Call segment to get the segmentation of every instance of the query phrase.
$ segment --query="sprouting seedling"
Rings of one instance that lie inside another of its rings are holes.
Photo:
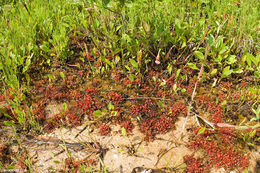
[[[161,49],[159,49],[155,62],[156,64],[160,64],[161,63],[160,60],[160,55]]]

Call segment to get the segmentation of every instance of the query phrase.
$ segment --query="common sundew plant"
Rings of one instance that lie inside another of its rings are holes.
[[[18,166],[28,171],[34,171],[34,165],[26,148],[33,148],[26,145],[36,141],[39,134],[49,134],[58,129],[72,129],[84,126],[76,136],[77,137],[87,129],[105,139],[117,134],[127,140],[138,131],[146,142],[157,140],[159,135],[163,135],[177,129],[177,123],[182,116],[186,118],[183,128],[190,117],[196,118],[196,123],[187,129],[190,145],[185,146],[195,152],[201,152],[200,158],[193,155],[180,156],[180,165],[162,167],[164,171],[209,172],[212,167],[223,168],[227,171],[247,172],[250,166],[250,151],[254,150],[259,142],[259,83],[260,72],[259,41],[259,2],[255,0],[240,1],[226,0],[209,1],[205,0],[105,0],[32,0],[16,1],[1,0],[0,6],[0,133],[9,131],[18,143],[21,152],[15,152],[11,149],[13,144],[5,141],[0,147],[0,169],[10,169]],[[66,171],[108,172],[104,161],[105,149],[96,141],[89,142],[83,147],[90,149],[94,156],[81,159],[74,158],[69,147],[82,145],[54,139],[66,152],[66,159],[54,163],[61,164]],[[132,146],[119,151],[127,151],[133,156],[140,156],[140,147]],[[158,153],[158,164],[164,154]],[[34,139],[29,139],[28,133],[32,133]],[[57,157],[50,153],[52,160]],[[45,140],[36,142],[46,144]],[[52,112],[52,105],[57,110]],[[119,130],[115,131],[116,124]]]

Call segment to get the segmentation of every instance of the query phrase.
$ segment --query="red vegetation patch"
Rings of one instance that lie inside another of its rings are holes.
[[[95,98],[93,98],[89,95],[86,95],[83,99],[83,100],[78,103],[78,107],[80,107],[83,111],[84,113],[89,114],[93,113],[93,111],[98,109],[101,106],[97,103],[99,102],[96,102]]]
[[[146,140],[150,141],[153,140],[155,133],[154,126],[156,123],[156,119],[154,118],[152,119],[150,119],[142,120],[139,126],[142,133],[144,133],[146,136]]]
[[[26,166],[25,161],[25,157],[24,156],[20,156],[22,157],[18,158],[18,160],[16,164],[17,165],[22,169],[25,170]]]
[[[210,102],[212,102],[212,100],[209,96],[205,95],[200,95],[196,96],[196,104],[200,107],[206,105]]]
[[[74,173],[78,172],[81,165],[84,164],[88,166],[92,166],[96,164],[96,162],[92,159],[85,158],[77,161],[73,158],[66,158],[65,161],[65,167],[68,169],[73,169],[73,172],[76,172]]]
[[[122,103],[123,97],[120,93],[116,92],[109,92],[108,95],[109,99],[112,100],[115,105],[119,104],[121,101]]]
[[[132,83],[131,80],[125,79],[124,78],[123,83],[126,87],[130,87]]]
[[[223,107],[220,105],[218,105],[214,102],[210,102],[208,105],[208,110],[212,115],[212,119],[214,123],[222,123],[224,121],[223,118],[223,112],[224,114]]]
[[[154,139],[155,134],[162,133],[166,133],[171,129],[174,127],[175,118],[169,117],[166,115],[162,115],[162,116],[158,118],[154,117],[150,119],[147,119],[141,120],[139,127],[140,127],[141,132],[145,134],[146,136],[146,140],[150,141]]]
[[[220,102],[221,102],[225,100],[227,99],[225,98],[227,98],[225,93],[221,92],[222,93],[218,93],[218,98]]]
[[[120,81],[121,77],[122,79],[122,74],[120,74],[120,71],[119,73],[116,69],[115,72],[113,72],[111,76],[114,80],[119,81]]]
[[[187,108],[185,104],[181,102],[176,102],[178,103],[175,103],[171,110],[171,114],[173,117],[177,117],[180,113],[183,113],[185,116],[187,113]]]
[[[98,92],[98,90],[92,86],[88,87],[86,90],[86,94],[92,97],[94,97]]]
[[[162,115],[155,124],[154,127],[154,129],[160,133],[164,133],[168,132],[169,129],[173,128],[174,124],[174,120],[171,118],[165,115]]]
[[[48,99],[44,99],[40,101],[37,106],[33,108],[33,113],[36,118],[40,121],[44,121],[46,117],[44,116],[46,116],[45,111],[46,106],[48,101]]]
[[[212,131],[207,130],[203,133],[195,136],[193,140],[191,141],[190,145],[193,149],[197,150],[202,149],[206,155],[205,159],[207,162],[206,167],[210,168],[215,166],[220,168],[223,167],[226,169],[230,169],[231,170],[236,168],[240,168],[243,169],[247,168],[249,164],[249,160],[247,156],[244,156],[236,151],[235,152],[234,145],[230,143],[233,142],[235,134],[232,130],[233,129],[229,129],[225,128],[220,130],[216,133]],[[196,135],[198,130],[198,128],[195,132]]]
[[[186,155],[185,157],[184,155],[184,162],[185,162],[187,166],[186,167],[186,171],[189,173],[203,173],[210,172],[205,170],[205,166],[202,161],[202,159],[198,158],[194,158],[194,157],[190,155]]]
[[[230,82],[223,82],[222,84],[221,82],[221,87],[224,89],[228,90],[233,84]]]
[[[150,117],[155,117],[157,115],[156,112],[157,106],[152,100],[148,99],[146,100],[144,101],[146,102],[137,105],[133,105],[131,109],[131,110],[133,117],[138,117],[136,116],[144,115]]]
[[[157,97],[163,97],[171,95],[170,94],[170,92],[168,91],[159,90],[158,92],[157,90]]]
[[[106,124],[102,124],[102,126],[101,124],[99,128],[100,134],[105,136],[109,134],[111,130],[110,126]]]
[[[70,98],[73,100],[80,100],[82,97],[82,93],[81,95],[80,91],[74,90],[70,90]]]
[[[4,95],[0,95],[0,102],[1,102],[6,100]]]
[[[68,111],[64,114],[59,114],[55,115],[52,119],[48,121],[44,128],[47,132],[48,132],[52,131],[55,128],[59,127],[61,125],[68,127],[72,127],[77,126],[81,124],[81,118],[72,111],[68,110],[70,111]]]
[[[150,71],[149,73],[149,77],[152,77],[156,75],[156,71]]]
[[[242,94],[238,91],[234,91],[230,94],[229,98],[230,97],[232,101],[240,101],[241,95]]]
[[[44,92],[44,97],[49,99],[52,100],[59,100],[69,98],[70,95],[69,94],[67,91],[67,89],[63,88],[59,88],[51,86],[48,86],[46,89],[45,94]]]
[[[123,121],[121,124],[121,127],[124,127],[127,133],[133,132],[132,131],[134,127],[134,124],[129,120],[125,120],[127,121]]]
[[[219,131],[220,135],[221,133],[220,137],[223,141],[225,143],[230,143],[231,145],[231,141],[232,143],[235,139],[236,134],[234,132],[232,128],[220,128]]]

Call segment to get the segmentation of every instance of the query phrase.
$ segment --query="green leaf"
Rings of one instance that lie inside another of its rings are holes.
[[[25,66],[23,68],[23,73],[25,73],[29,68],[31,64],[31,59],[33,55],[32,53],[32,55],[28,56],[26,60]]]
[[[178,78],[181,71],[181,69],[178,69],[176,73],[176,80]]]
[[[49,153],[52,159],[54,159],[54,155],[53,152],[50,151]]]
[[[246,169],[245,168],[244,173],[248,173],[250,172]]]
[[[237,60],[236,61],[236,56],[235,55],[231,55],[228,59],[227,63],[231,65],[232,64],[234,64]]]
[[[119,112],[115,111],[111,111],[111,116],[117,116],[117,113]]]
[[[64,112],[65,111],[66,111],[68,107],[67,104],[68,103],[63,103]]]
[[[101,60],[107,64],[111,67],[113,68],[113,64],[107,59],[105,57],[101,56]]]
[[[63,72],[60,72],[60,75],[63,80],[65,80],[65,76]]]
[[[113,106],[111,102],[109,102],[108,107],[109,111],[110,110],[114,109],[114,104]]]
[[[260,60],[256,60],[258,59],[256,58],[252,55],[248,53],[246,55],[246,59],[247,63],[249,66],[250,68],[251,66],[252,61],[254,65],[257,66],[258,66]]]
[[[180,90],[182,91],[180,92],[185,93],[186,91],[186,89],[184,88]]]
[[[170,64],[169,63],[168,70],[169,75],[171,75],[172,71],[172,65]]]
[[[15,167],[16,166],[9,164],[11,165],[8,165],[7,169],[10,170],[14,169]]]
[[[213,69],[210,74],[212,76],[213,76],[217,73],[217,69]]]
[[[229,68],[231,67],[229,66],[228,66],[224,68],[222,72],[222,76],[223,78],[227,77],[232,74],[233,70]]]
[[[1,111],[4,115],[5,116],[8,118],[13,119],[4,109],[0,108],[0,113]]]
[[[129,71],[130,71],[130,67],[126,65],[125,64],[125,68]]]
[[[129,78],[132,83],[136,77],[134,74],[130,74]]]
[[[138,65],[136,61],[134,59],[130,58],[129,60],[132,66],[136,69],[138,69]]]
[[[121,133],[123,137],[126,137],[126,130],[123,126],[121,129]]]
[[[13,121],[4,121],[4,124],[7,126],[14,126],[15,125]]]
[[[52,161],[56,164],[59,164],[61,162],[57,160]]]
[[[251,138],[255,136],[256,132],[256,128],[255,130],[250,132],[249,135]]]
[[[197,58],[198,58],[202,60],[204,59],[204,57],[203,53],[199,52],[201,51],[196,51],[192,54]]]
[[[244,71],[242,69],[236,68],[238,69],[233,69],[233,73],[242,73]]]
[[[198,135],[203,133],[206,129],[206,127],[204,127],[200,129],[197,134],[198,134]]]
[[[92,114],[97,117],[102,117],[103,115],[103,113],[99,110],[96,111]]]
[[[195,64],[191,63],[187,63],[187,66],[194,70],[199,70],[199,69]]]
[[[213,35],[211,33],[208,39],[208,42],[210,46],[215,42],[215,39]]]
[[[48,42],[44,41],[42,45],[39,47],[45,52],[46,52],[50,51],[49,44]]]

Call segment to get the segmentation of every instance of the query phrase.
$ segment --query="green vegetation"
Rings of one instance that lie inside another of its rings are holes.
[[[3,113],[4,125],[17,129],[31,131],[38,134],[43,132],[42,121],[35,115],[33,102],[35,101],[31,94],[36,81],[47,79],[51,83],[61,78],[68,88],[73,88],[72,84],[66,83],[68,76],[65,69],[72,67],[77,69],[77,73],[81,71],[87,72],[88,76],[95,77],[108,76],[119,71],[132,82],[125,86],[129,88],[134,86],[133,82],[137,80],[143,81],[152,68],[166,74],[168,81],[153,77],[150,83],[158,81],[160,87],[167,91],[164,85],[173,78],[175,81],[188,79],[183,69],[188,68],[194,72],[190,78],[209,84],[212,88],[224,81],[241,82],[245,78],[249,78],[251,83],[250,89],[255,96],[248,96],[253,100],[250,104],[254,116],[249,123],[252,128],[259,128],[259,80],[260,74],[259,33],[259,1],[255,0],[240,1],[226,0],[218,0],[214,1],[206,0],[114,0],[37,0],[26,1],[18,0],[1,0],[0,5],[0,89],[1,96],[0,101],[7,101],[8,109],[0,103],[0,120]],[[100,118],[104,115],[116,116],[119,111],[113,109],[118,105],[109,103],[107,108],[94,110],[94,115]],[[254,132],[244,134],[243,141],[254,145]],[[175,84],[172,87],[175,93],[180,92],[184,96],[188,89]],[[193,94],[186,97],[193,105],[197,82]],[[249,99],[242,95],[240,101],[241,107]],[[225,100],[218,101],[225,109],[229,109]],[[199,130],[198,134],[203,134],[206,129],[205,127]],[[31,171],[31,162],[28,157],[28,167]],[[127,128],[122,127],[125,137]],[[243,94],[246,88],[238,91]],[[164,103],[160,102],[161,107],[165,107]],[[140,88],[140,85],[136,84],[135,88]],[[191,104],[188,111],[192,109]],[[74,123],[69,122],[69,126]]]

